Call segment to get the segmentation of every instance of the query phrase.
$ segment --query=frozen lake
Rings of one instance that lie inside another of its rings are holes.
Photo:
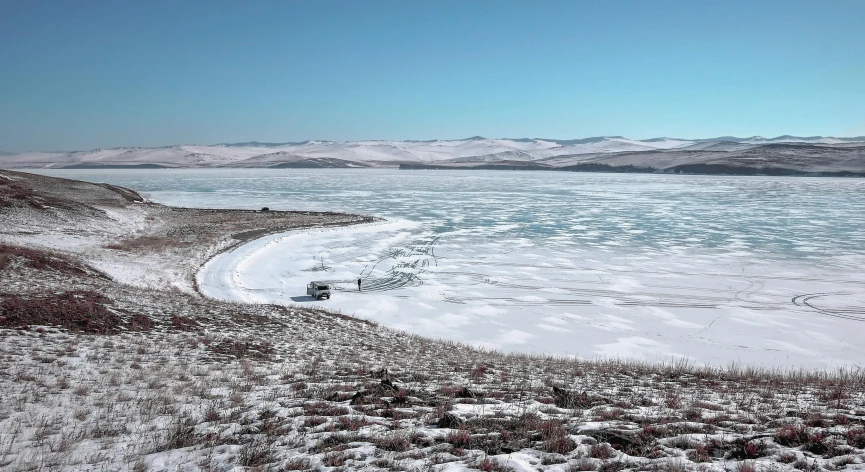
[[[378,215],[389,219],[383,224],[282,234],[261,239],[213,259],[199,276],[203,293],[220,298],[257,302],[318,304],[407,331],[504,350],[594,357],[627,357],[651,360],[691,359],[698,363],[725,365],[732,362],[799,367],[861,366],[865,351],[865,179],[596,174],[557,172],[234,169],[230,170],[96,170],[40,171],[45,174],[123,185],[140,191],[156,201],[181,206],[341,211]],[[307,281],[322,280],[335,288],[331,301],[311,302],[304,295]],[[362,278],[364,291],[357,292],[356,278]]]

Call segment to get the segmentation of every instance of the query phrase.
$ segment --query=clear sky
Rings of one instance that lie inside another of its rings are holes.
[[[154,0],[66,1],[0,1],[0,151],[59,150],[220,142],[385,139],[452,139],[473,136],[575,138],[616,134],[639,139],[662,136],[693,138],[726,135],[865,135],[865,0],[776,1],[466,1],[166,1]]]

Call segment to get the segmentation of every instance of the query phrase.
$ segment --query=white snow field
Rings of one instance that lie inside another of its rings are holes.
[[[584,358],[619,357],[666,361],[684,358],[700,363],[724,366],[732,362],[794,368],[858,366],[865,357],[865,186],[864,179],[693,176],[638,174],[546,173],[495,171],[300,170],[105,170],[43,171],[52,175],[117,184],[136,189],[159,202],[181,206],[332,210],[383,216],[389,221],[380,224],[289,233],[259,239],[212,259],[198,276],[201,292],[220,299],[289,304],[316,304],[408,331],[508,351],[544,353]],[[331,300],[314,301],[304,295],[307,281],[325,281],[334,288]],[[362,278],[363,291],[358,293],[356,279]]]

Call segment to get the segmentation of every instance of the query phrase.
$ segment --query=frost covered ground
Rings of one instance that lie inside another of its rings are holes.
[[[417,336],[302,304],[291,306],[221,302],[201,297],[192,290],[188,257],[198,263],[248,238],[292,227],[364,221],[340,214],[181,211],[137,201],[134,192],[0,171],[0,433],[0,470],[517,470],[521,471],[636,470],[862,470],[865,457],[865,377],[861,371],[794,371],[612,361],[607,362],[501,353]],[[135,271],[120,269],[145,265],[148,276],[122,276]],[[178,286],[158,286],[157,280],[178,280]],[[115,264],[106,264],[108,251],[116,252]],[[134,214],[147,222],[136,226]]]

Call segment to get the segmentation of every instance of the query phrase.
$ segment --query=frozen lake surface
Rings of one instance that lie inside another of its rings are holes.
[[[504,350],[587,357],[623,357],[665,361],[685,357],[699,363],[725,365],[732,362],[793,367],[858,366],[865,358],[865,179],[596,174],[556,172],[234,169],[230,170],[101,170],[41,171],[51,175],[118,184],[139,190],[156,201],[181,206],[341,211],[379,215],[389,220],[381,224],[280,234],[254,241],[212,260],[199,275],[202,291],[212,297],[255,302],[317,304],[407,331]],[[305,284],[312,280],[328,282],[335,289],[331,301],[314,302],[305,298]],[[363,292],[357,292],[356,278],[363,279]]]

